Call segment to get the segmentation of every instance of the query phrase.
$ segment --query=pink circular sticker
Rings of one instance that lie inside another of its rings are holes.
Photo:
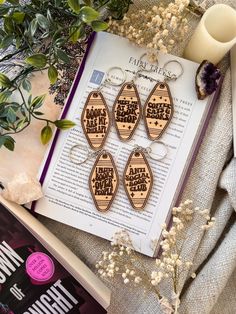
[[[52,260],[49,256],[44,253],[40,252],[37,252],[33,253],[27,258],[26,263],[26,270],[28,275],[33,279],[39,281],[46,281],[50,279],[53,276],[55,268]]]

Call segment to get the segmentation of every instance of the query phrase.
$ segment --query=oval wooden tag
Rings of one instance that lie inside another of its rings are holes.
[[[149,96],[144,106],[144,120],[147,132],[149,139],[154,140],[159,139],[169,124],[173,115],[173,102],[169,87],[167,83],[163,82],[158,82],[155,86]]]
[[[107,152],[102,152],[97,158],[94,165],[90,175],[89,182],[90,191],[94,201],[96,207],[98,211],[105,212],[110,208],[117,192],[119,183],[119,178],[118,174],[113,158],[111,154]]]
[[[118,135],[121,141],[125,141],[130,140],[135,130],[136,129],[141,118],[141,110],[142,112],[141,104],[138,92],[136,87],[134,83],[128,82],[123,85],[114,103],[113,110],[114,121]]]
[[[151,169],[147,160],[144,154],[141,150],[133,151],[129,157],[125,170],[123,180],[126,193],[133,208],[137,210],[143,210],[149,198],[153,185],[153,175]]]
[[[109,110],[105,100],[101,92],[96,91],[92,91],[88,96],[82,113],[81,120],[82,127],[85,135],[91,148],[95,150],[101,149],[105,142],[109,132],[111,122],[110,121]]]

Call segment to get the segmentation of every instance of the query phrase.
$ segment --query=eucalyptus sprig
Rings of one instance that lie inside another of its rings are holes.
[[[31,86],[30,82],[26,79],[19,85],[11,81],[5,74],[1,73],[0,76],[0,86],[6,89],[0,93],[0,121],[2,130],[0,137],[0,147],[3,146],[12,151],[14,151],[15,141],[11,136],[22,131],[30,125],[32,118],[39,120],[44,121],[46,125],[41,132],[41,140],[43,144],[47,144],[50,140],[52,136],[53,132],[51,126],[53,125],[60,129],[64,130],[75,126],[75,123],[68,120],[58,120],[52,121],[43,117],[44,114],[39,110],[43,104],[46,95],[37,96],[33,98],[31,94],[28,94]],[[17,99],[20,99],[20,102],[14,102],[11,98],[13,94],[17,94]],[[26,100],[24,89],[29,96]]]
[[[108,16],[108,12],[116,18],[121,18],[128,8],[131,0],[97,0],[93,1],[87,0],[33,0],[29,1],[9,0],[8,1],[0,0],[0,19],[1,23],[0,34],[0,48],[3,53],[0,62],[0,68],[9,67],[21,69],[12,79],[1,71],[0,77],[0,147],[4,146],[10,150],[14,150],[14,142],[13,135],[22,131],[30,125],[32,118],[44,121],[45,125],[41,132],[41,140],[44,145],[51,139],[52,133],[51,125],[55,125],[57,128],[66,129],[74,126],[73,122],[66,120],[51,121],[43,117],[43,113],[37,109],[42,106],[45,96],[32,97],[31,92],[30,76],[34,72],[46,70],[51,84],[55,84],[59,78],[58,65],[70,63],[70,56],[67,52],[66,47],[69,42],[76,43],[77,41],[86,39],[88,27],[94,31],[98,31],[107,30],[108,24],[103,20]],[[26,100],[25,90],[29,95]]]

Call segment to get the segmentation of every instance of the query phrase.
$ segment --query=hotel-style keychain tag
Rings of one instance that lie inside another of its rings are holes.
[[[146,157],[146,155],[155,160],[160,160],[164,158],[167,154],[167,147],[162,141],[156,141],[151,143],[149,147],[145,148],[137,145],[133,150],[130,155],[127,162],[124,172],[123,181],[125,191],[132,206],[135,210],[143,210],[147,204],[153,185],[153,174],[150,166]]]
[[[104,145],[110,129],[111,125],[111,119],[108,107],[104,97],[101,91],[103,87],[109,84],[115,86],[119,86],[123,84],[125,80],[125,74],[122,81],[114,82],[108,77],[108,73],[114,68],[111,68],[107,73],[106,77],[104,81],[97,90],[90,92],[88,96],[82,112],[81,119],[81,123],[83,131],[90,146],[93,150],[97,150],[101,149]]]
[[[95,157],[96,159],[90,174],[89,179],[89,188],[95,205],[98,211],[103,212],[108,211],[112,204],[117,192],[119,184],[119,175],[112,156],[107,150],[102,149],[98,151],[94,152],[90,150],[85,146],[78,144],[72,147],[70,151],[70,159],[75,165],[80,165],[84,163],[88,160]],[[81,162],[78,157],[75,153],[77,149],[82,149],[86,150],[86,156]]]
[[[140,72],[146,71],[141,62],[142,57],[147,54],[144,54],[140,59],[140,65],[132,80],[124,83],[119,92],[115,100],[113,107],[113,118],[117,133],[118,136],[121,141],[127,141],[131,139],[138,125],[142,115],[142,111],[141,102],[137,88],[135,82],[138,77]]]
[[[164,74],[165,78],[163,82],[159,82],[155,85],[147,99],[144,106],[144,120],[148,137],[151,140],[157,140],[161,137],[165,130],[168,126],[172,118],[174,110],[174,106],[172,97],[168,83],[168,81],[176,81],[183,73],[183,66],[179,61],[175,60],[170,60],[164,64],[163,69],[166,69],[167,65],[171,63],[176,63],[180,68],[180,72],[177,76],[176,74],[168,75]]]

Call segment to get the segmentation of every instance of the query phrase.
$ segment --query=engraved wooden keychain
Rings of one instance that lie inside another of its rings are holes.
[[[101,149],[104,145],[110,129],[111,123],[111,119],[108,107],[104,97],[101,91],[103,87],[109,84],[113,86],[120,86],[124,83],[126,79],[126,75],[124,71],[120,68],[119,68],[123,74],[121,81],[115,82],[109,77],[109,73],[114,69],[118,68],[116,67],[108,69],[106,76],[103,82],[97,90],[90,92],[88,96],[82,112],[81,119],[81,123],[84,133],[89,144],[92,149],[97,150]]]
[[[87,161],[92,158],[96,158],[96,160],[91,171],[89,178],[89,188],[95,205],[98,211],[105,212],[109,210],[115,197],[116,196],[119,184],[119,175],[112,156],[107,150],[101,149],[95,152],[91,150],[87,147],[80,144],[75,144],[70,150],[70,161],[77,165],[82,165]],[[85,150],[86,154],[86,158],[79,160],[75,153],[78,149]]]
[[[137,145],[133,150],[130,155],[127,162],[124,172],[123,181],[125,191],[132,206],[135,210],[143,210],[147,204],[153,185],[153,174],[151,168],[145,155],[147,155],[151,158],[155,160],[162,160],[167,154],[167,146],[163,142],[159,141],[155,141],[146,148]],[[160,154],[160,150],[162,150],[162,154]]]
[[[145,103],[144,108],[144,120],[147,133],[149,140],[156,140],[160,138],[169,124],[173,116],[174,106],[172,97],[168,83],[168,81],[176,81],[184,72],[182,64],[176,60],[169,60],[164,64],[163,69],[167,69],[167,65],[171,63],[176,63],[180,68],[180,72],[178,75],[174,74],[170,75],[164,74],[164,81],[157,83],[152,90]]]
[[[140,65],[132,80],[123,84],[115,100],[113,107],[113,118],[117,133],[118,136],[121,141],[127,141],[131,139],[138,125],[142,115],[142,110],[140,98],[135,82],[138,77],[140,72],[146,71],[141,62]],[[140,60],[144,57],[143,56],[147,54],[145,54],[141,56]]]

